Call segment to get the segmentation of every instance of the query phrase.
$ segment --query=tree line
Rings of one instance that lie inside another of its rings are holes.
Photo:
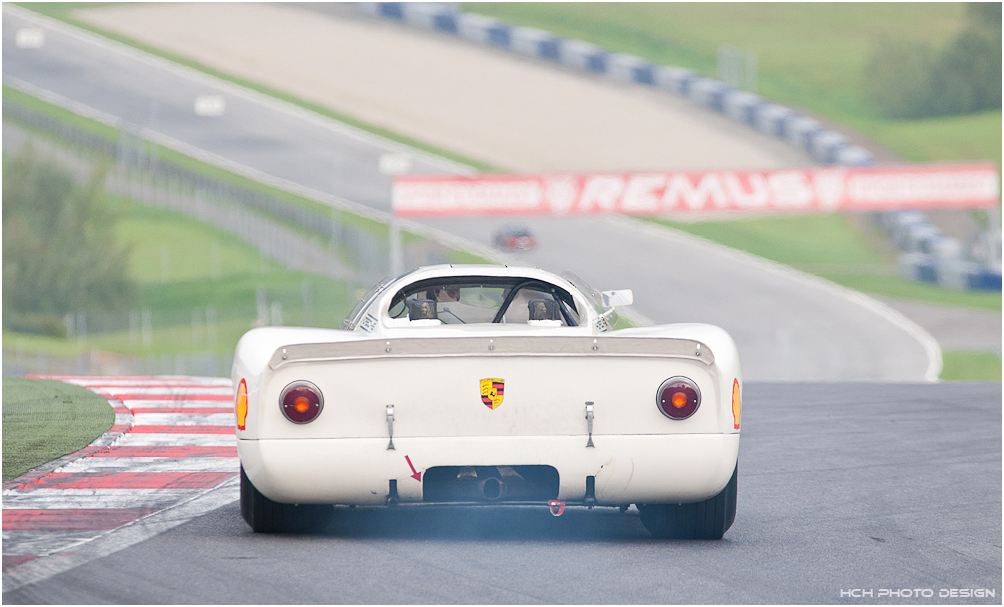
[[[929,44],[881,40],[866,68],[865,83],[868,95],[884,117],[898,119],[912,119],[965,114],[1002,108],[1002,6],[1000,2],[975,2],[966,4],[966,20],[963,29],[944,48],[936,49]]]
[[[86,184],[79,184],[70,172],[49,161],[42,160],[28,148],[3,160],[2,213],[3,230],[2,273],[3,326],[7,330],[61,336],[66,334],[64,315],[81,311],[99,310],[116,311],[129,309],[137,300],[137,287],[127,274],[130,249],[119,242],[116,231],[117,222],[127,211],[125,202],[107,196],[104,190],[104,171],[97,171]]]

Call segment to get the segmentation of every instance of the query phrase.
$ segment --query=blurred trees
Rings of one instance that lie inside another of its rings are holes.
[[[942,49],[936,50],[927,45],[881,40],[866,69],[865,82],[868,95],[885,117],[910,119],[962,114],[1001,108],[1002,93],[1002,4],[997,2],[985,3],[968,3],[966,24],[958,36]]]
[[[61,335],[66,334],[62,316],[72,312],[92,310],[124,310],[135,302],[136,286],[127,276],[129,250],[118,244],[115,230],[116,222],[126,209],[115,207],[102,188],[102,175],[95,175],[86,186],[78,185],[70,173],[49,162],[37,159],[30,149],[15,156],[4,158],[2,196],[3,246],[2,250],[3,326],[15,331]]]

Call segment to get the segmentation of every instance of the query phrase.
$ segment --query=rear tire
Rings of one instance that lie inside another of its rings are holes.
[[[685,504],[648,504],[640,505],[641,520],[654,538],[665,539],[721,539],[726,531],[732,526],[736,515],[738,464],[729,482],[721,492],[713,497],[700,502]]]
[[[250,481],[241,466],[240,473],[240,507],[242,517],[255,533],[303,533],[312,531],[322,524],[326,517],[331,515],[331,507],[322,505],[299,505],[274,502],[259,492]]]

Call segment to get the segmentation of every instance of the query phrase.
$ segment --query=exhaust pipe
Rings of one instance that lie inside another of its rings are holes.
[[[486,499],[494,501],[500,498],[503,492],[503,484],[498,478],[489,477],[480,482],[480,491],[482,496]]]

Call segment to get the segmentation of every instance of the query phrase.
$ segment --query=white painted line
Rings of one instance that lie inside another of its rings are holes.
[[[220,95],[200,95],[196,97],[194,104],[194,112],[197,116],[208,117],[214,117],[223,115],[225,111],[226,105],[225,98]]]
[[[881,302],[870,297],[865,294],[785,265],[684,232],[650,222],[618,215],[609,215],[608,220],[630,228],[636,229],[659,238],[686,242],[697,248],[703,247],[713,250],[738,262],[749,264],[794,280],[806,287],[824,290],[835,296],[845,300],[883,318],[906,333],[918,342],[927,354],[929,363],[924,375],[925,381],[936,383],[942,367],[942,356],[941,349],[937,341],[921,327],[899,312]]]
[[[81,115],[118,129],[122,122],[120,118],[67,98],[12,76],[4,75],[4,84],[53,104],[64,108]],[[4,11],[7,8],[5,4]]]
[[[191,396],[195,401],[201,396],[232,396],[233,392],[232,387],[228,386],[196,387],[177,387],[179,388],[165,387],[111,386],[98,388],[104,391],[115,395],[122,394],[132,394],[154,396]]]
[[[35,583],[88,562],[114,553],[237,500],[239,479],[234,478],[210,490],[201,492],[182,503],[138,520],[112,531],[104,533],[78,547],[63,551],[58,558],[42,558],[33,560],[3,572],[3,592],[15,591],[27,584]]]
[[[83,531],[57,532],[51,531],[5,530],[2,537],[5,547],[14,546],[13,551],[4,550],[4,555],[16,554],[21,555],[46,555],[73,547],[93,538],[95,534],[94,530]]]
[[[134,426],[203,426],[232,427],[235,423],[234,413],[198,414],[148,413],[142,413],[142,410],[136,410],[134,414]]]
[[[3,510],[34,509],[118,508],[163,508],[202,493],[206,489],[44,489],[15,489],[3,492],[4,501]]]
[[[157,457],[147,458],[143,457],[129,458],[107,457],[88,457],[80,459],[58,469],[59,473],[114,472],[147,473],[158,472],[239,472],[239,462],[236,456],[204,458],[191,457],[179,458]]]
[[[76,377],[48,376],[69,383],[84,386],[130,386],[142,388],[149,388],[153,386],[167,387],[176,384],[186,387],[193,387],[197,385],[233,387],[231,380],[220,378],[202,378],[156,377],[145,381],[138,377],[126,379],[109,379],[99,376]]]
[[[116,447],[161,446],[198,446],[231,447],[236,446],[236,436],[229,434],[157,434],[127,433],[114,443]]]
[[[42,47],[45,41],[44,30],[37,28],[19,28],[15,35],[15,43],[17,47],[25,49],[34,49]]]
[[[232,401],[180,400],[135,400],[127,399],[121,401],[124,406],[134,410],[135,413],[142,413],[142,409],[147,408],[199,408],[212,407],[231,408],[235,405]]]
[[[382,174],[389,175],[400,175],[411,171],[412,162],[411,157],[405,154],[395,153],[386,153],[381,155],[378,161],[378,169]]]

